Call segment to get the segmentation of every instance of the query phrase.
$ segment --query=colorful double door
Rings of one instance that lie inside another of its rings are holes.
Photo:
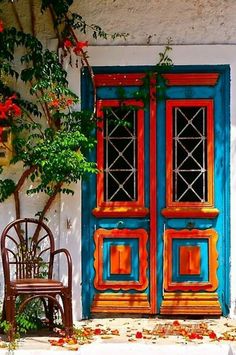
[[[219,315],[228,313],[229,293],[229,237],[230,233],[229,202],[229,70],[227,66],[175,67],[167,73],[157,74],[150,68],[95,68],[95,81],[97,89],[97,106],[98,126],[96,132],[97,148],[89,157],[97,162],[99,173],[83,182],[82,231],[82,286],[83,314],[86,318],[91,313],[131,313],[176,315],[193,314]],[[84,108],[91,108],[93,96],[90,82],[85,72],[82,87]]]

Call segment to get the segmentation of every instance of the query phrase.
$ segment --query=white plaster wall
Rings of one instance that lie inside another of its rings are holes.
[[[236,39],[236,27],[234,26],[236,15],[236,4],[235,0],[135,0],[102,0],[98,1],[90,0],[83,0],[78,2],[77,8],[89,23],[97,23],[110,33],[114,32],[126,32],[130,33],[126,43],[134,45],[137,44],[165,44],[168,37],[172,38],[174,44],[190,44],[235,43]],[[116,43],[123,43],[120,39]],[[96,43],[92,39],[90,43]],[[110,41],[109,44],[115,44]]]
[[[88,53],[92,65],[148,65],[156,64],[159,52],[164,49],[157,44],[165,44],[168,38],[172,38],[172,43],[180,46],[173,46],[173,52],[171,56],[175,64],[231,64],[232,74],[231,113],[232,126],[231,131],[231,203],[232,231],[236,230],[236,220],[232,214],[236,209],[236,104],[233,99],[236,95],[236,84],[235,80],[236,68],[236,47],[232,45],[236,42],[236,0],[92,0],[75,0],[73,10],[81,14],[88,23],[97,23],[108,33],[121,32],[126,32],[130,34],[126,41],[122,39],[112,40],[101,40],[95,41],[90,34],[85,37],[89,39]],[[73,294],[74,317],[78,320],[81,316],[81,273],[80,264],[81,246],[80,242],[81,228],[80,184],[74,185],[75,193],[74,197],[62,196],[55,201],[49,214],[49,224],[56,235],[57,246],[66,247],[70,250],[73,260]],[[39,9],[40,0],[34,0],[34,8],[36,16],[35,23],[36,32],[42,40],[50,46],[54,44],[55,33],[50,22],[50,15],[47,11],[42,18],[39,14]],[[26,197],[23,192],[23,216],[34,216],[45,199],[43,195],[36,197]],[[0,231],[14,216],[13,201],[10,197],[4,204],[0,204]],[[29,21],[29,2],[25,0],[20,0],[15,3],[26,31],[31,32],[31,25]],[[71,86],[79,95],[80,89],[80,83],[79,70],[74,67],[67,66]],[[17,25],[11,9],[11,3],[6,3],[0,7],[4,10],[1,16],[7,25]],[[231,272],[231,290],[232,302],[231,313],[233,314],[236,295],[236,262],[233,262]],[[65,277],[64,263],[62,259],[57,266],[61,276]],[[185,46],[189,44],[225,44],[221,46]],[[9,173],[14,175],[20,172],[21,167],[18,165]],[[232,250],[236,250],[236,242],[232,232]],[[83,35],[78,36],[83,39]]]
[[[89,44],[105,44],[113,45],[120,44],[139,45],[152,44],[166,44],[167,38],[171,37],[174,44],[234,44],[236,41],[236,0],[122,0],[74,0],[74,4],[72,10],[81,14],[88,23],[93,24],[99,24],[107,33],[122,32],[128,32],[130,35],[126,41],[119,39],[115,41],[94,40],[90,34],[89,38]],[[48,11],[44,14],[43,18],[39,15],[40,11],[40,0],[34,0],[35,20],[35,27],[36,31],[42,39],[55,37],[55,33],[50,22],[51,17]],[[14,1],[15,3],[26,31],[31,31],[31,25],[29,19],[29,1],[25,0]],[[7,26],[16,22],[11,9],[11,4],[7,3],[1,6],[4,11],[2,16],[6,21]]]

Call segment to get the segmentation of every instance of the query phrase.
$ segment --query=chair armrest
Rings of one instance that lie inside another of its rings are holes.
[[[68,272],[68,286],[71,290],[72,284],[72,261],[71,256],[68,250],[64,248],[61,248],[56,250],[51,254],[53,258],[54,261],[54,256],[58,254],[63,253],[65,254],[67,260]]]

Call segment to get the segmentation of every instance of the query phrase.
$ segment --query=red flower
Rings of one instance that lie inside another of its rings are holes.
[[[88,41],[84,41],[86,42],[76,42],[76,45],[74,49],[73,50],[76,55],[79,55],[81,51],[83,48],[88,46]]]
[[[180,324],[178,320],[174,320],[176,321],[173,321],[173,326],[180,326]]]
[[[21,116],[22,113],[20,107],[13,103],[11,106],[11,110],[13,111],[14,116],[18,117]]]
[[[0,127],[0,142],[4,141],[3,140],[3,127]]]
[[[142,332],[137,331],[135,336],[137,339],[141,339],[143,337]]]
[[[67,99],[66,104],[68,106],[72,105],[73,104],[73,100],[71,99]]]
[[[71,48],[73,45],[71,41],[69,40],[71,39],[65,39],[64,42],[64,47],[67,49]]]
[[[210,339],[217,339],[217,336],[215,332],[213,331],[211,331],[208,335]]]
[[[59,100],[57,99],[55,99],[51,102],[50,102],[49,106],[53,108],[58,108],[60,103],[59,104]]]
[[[0,119],[6,119],[7,117],[6,112],[7,114],[6,109],[6,108],[4,104],[0,103]]]
[[[0,20],[0,32],[3,32],[4,30],[4,25],[2,20]]]
[[[61,338],[57,340],[49,340],[50,344],[53,346],[63,346],[65,342],[66,341],[62,338]]]
[[[188,336],[189,339],[203,339],[203,336],[199,334],[195,333],[190,333]]]
[[[15,117],[21,116],[22,112],[21,113],[21,108],[16,104],[12,101],[17,97],[14,95],[10,96],[12,97],[7,98],[5,102],[0,102],[0,119],[5,119],[12,116],[17,116]]]
[[[102,331],[100,330],[102,329],[96,328],[94,331],[94,335],[100,335]]]

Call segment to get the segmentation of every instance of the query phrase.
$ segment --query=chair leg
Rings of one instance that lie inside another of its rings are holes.
[[[71,336],[73,333],[73,324],[72,307],[72,297],[69,293],[69,295],[66,294],[63,298],[64,312],[64,322],[65,332],[66,336]]]
[[[1,321],[2,322],[6,320],[6,305],[5,298],[4,296],[3,304],[2,308]]]
[[[8,296],[6,297],[5,298],[5,302],[6,320],[10,327],[7,335],[10,342],[14,340],[16,329],[15,310],[15,296]]]
[[[6,321],[6,307],[5,296],[3,300],[2,310],[1,319],[1,323],[5,321]],[[3,334],[4,332],[4,330],[2,326],[0,328],[0,333]]]
[[[52,299],[48,299],[48,313],[47,317],[48,315],[49,325],[49,329],[52,330],[53,330],[53,326],[54,324],[53,319],[53,315],[54,303]]]

